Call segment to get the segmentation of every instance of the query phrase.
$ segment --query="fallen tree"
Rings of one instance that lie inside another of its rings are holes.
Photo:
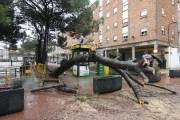
[[[149,80],[145,74],[151,74],[155,75],[155,71],[154,68],[148,67],[148,63],[146,59],[142,59],[139,63],[135,63],[133,62],[137,59],[134,59],[130,61],[118,61],[119,57],[118,57],[114,59],[103,57],[99,55],[96,54],[96,48],[93,46],[92,46],[89,52],[89,54],[79,55],[70,59],[63,65],[49,74],[52,77],[57,77],[65,71],[74,65],[74,64],[82,62],[97,62],[106,66],[108,66],[113,69],[121,75],[122,75],[128,84],[132,89],[137,99],[139,104],[149,103],[141,99],[139,94],[132,80],[142,86],[149,85],[173,92],[171,93],[175,94],[177,93],[166,88],[151,84],[152,83],[144,84],[148,82],[148,80]],[[138,73],[145,83],[141,82],[128,72],[128,71],[132,71]]]
[[[41,91],[42,90],[54,88],[65,87],[66,87],[66,83],[62,83],[62,84],[55,85],[48,87],[44,87],[31,90],[31,92]]]

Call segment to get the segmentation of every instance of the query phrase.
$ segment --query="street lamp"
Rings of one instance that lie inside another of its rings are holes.
[[[171,43],[169,39],[170,27],[172,24],[176,24],[177,26],[178,22],[172,22],[174,23],[170,23],[168,26],[168,40],[170,51],[170,56],[169,63],[170,63],[169,66],[170,64],[169,68],[171,68]],[[175,25],[174,29],[176,27]]]

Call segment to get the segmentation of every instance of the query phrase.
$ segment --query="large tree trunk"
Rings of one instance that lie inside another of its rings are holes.
[[[74,93],[78,94],[78,89],[76,88],[63,87],[58,87],[58,90],[64,92],[70,93]]]
[[[83,62],[97,62],[102,64],[106,66],[110,66],[112,68],[116,68],[126,70],[133,71],[143,75],[143,71],[145,73],[151,74],[155,74],[155,72],[153,68],[147,67],[145,60],[146,61],[144,58],[142,61],[142,65],[141,63],[139,64],[127,62],[121,61],[114,59],[104,57],[94,54],[92,56],[86,55],[79,55],[73,58],[72,58],[63,65],[54,71],[49,74],[49,75],[53,77],[57,77],[65,71],[71,67],[76,63]]]
[[[31,92],[34,92],[47,89],[55,88],[62,87],[66,87],[66,83],[62,83],[62,84],[55,85],[48,87],[36,88],[38,89],[31,90]]]
[[[43,87],[44,86],[44,82],[59,82],[60,84],[60,79],[42,79],[39,83],[39,87]]]
[[[134,60],[123,62],[125,61],[118,61],[119,57],[118,57],[114,59],[103,57],[96,54],[95,53],[95,48],[96,47],[92,46],[90,51],[88,55],[87,54],[83,55],[79,55],[73,58],[72,58],[63,65],[49,74],[49,75],[53,77],[57,77],[65,71],[74,65],[74,64],[82,62],[97,62],[109,67],[113,69],[125,78],[125,79],[128,84],[132,89],[135,95],[135,96],[140,104],[149,103],[147,102],[142,100],[132,80],[140,85],[144,87],[146,85],[151,85],[171,92],[175,94],[177,93],[166,88],[151,84],[152,83],[144,83],[135,78],[135,77],[128,72],[128,71],[132,71],[137,73],[142,77],[145,82],[148,82],[148,79],[144,73],[149,74],[155,74],[155,70],[153,68],[149,67],[148,68],[148,63],[146,59],[142,59],[139,63],[135,63],[133,62],[137,59],[132,59]]]
[[[42,63],[42,53],[41,55],[42,51],[41,48],[42,50],[42,34],[40,34],[40,37],[38,41],[38,51],[37,55],[38,53],[37,58],[38,56],[37,60],[37,64],[40,63]]]

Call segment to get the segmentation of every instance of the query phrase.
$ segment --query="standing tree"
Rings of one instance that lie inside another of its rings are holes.
[[[11,24],[11,22],[12,22],[10,18],[7,17],[9,9],[8,6],[4,6],[0,4],[0,24],[2,24],[4,26]]]
[[[97,6],[98,2],[95,3],[97,4],[93,6],[95,7],[89,7],[89,0],[18,0],[18,6],[20,10],[23,15],[25,20],[29,22],[34,26],[36,30],[39,35],[39,40],[38,38],[39,45],[42,40],[42,32],[44,35],[44,44],[43,48],[42,61],[41,61],[44,65],[46,58],[46,48],[48,44],[48,37],[49,31],[54,31],[58,30],[64,33],[68,32],[71,36],[73,36],[78,33],[83,33],[84,36],[89,34],[93,31],[97,31],[99,28],[99,20],[95,20],[94,21],[92,12]],[[64,36],[60,37],[63,38],[63,37]]]
[[[26,41],[22,44],[21,43],[21,48],[17,49],[21,52],[20,53],[24,54],[22,53],[24,52],[28,55],[28,59],[29,61],[29,57],[31,52],[35,52],[35,46],[37,43],[37,41],[35,40],[31,40],[30,42],[30,39],[26,39],[28,40]]]
[[[19,40],[25,36],[25,33],[24,32],[20,32],[21,27],[20,24],[23,23],[22,17],[17,14],[19,13],[15,13],[15,6],[14,2],[16,1],[13,0],[1,0],[0,3],[0,41],[6,42],[8,45],[8,43],[12,45],[16,44],[18,40]]]
[[[24,57],[25,51],[23,48],[18,48],[18,50],[21,54],[23,57],[22,56],[22,61],[24,61]]]
[[[112,55],[114,57],[121,56],[121,55],[118,51],[112,50],[109,52],[111,56]]]

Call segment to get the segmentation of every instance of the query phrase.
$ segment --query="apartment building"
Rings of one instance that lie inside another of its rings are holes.
[[[7,59],[5,60],[9,59],[9,53],[8,49],[0,49],[0,61],[3,60],[4,60]]]
[[[180,55],[179,51],[180,39],[180,35],[178,31],[178,23],[179,19],[178,15],[180,7],[180,0],[99,0],[99,5],[95,11],[93,11],[94,19],[99,19],[100,17],[104,17],[104,24],[100,26],[99,32],[86,36],[84,41],[86,42],[90,39],[94,39],[94,41],[90,43],[93,44],[99,49],[104,49],[104,57],[111,57],[109,51],[113,50],[117,50],[122,55],[121,58],[123,60],[128,60],[133,58],[137,58],[138,60],[142,59],[142,55],[147,54],[154,54],[152,49],[158,49],[158,53],[155,53],[161,58],[165,57],[167,60],[167,68],[175,68],[180,67]],[[69,37],[68,40],[68,46],[73,46],[71,45],[79,44],[77,39]]]

